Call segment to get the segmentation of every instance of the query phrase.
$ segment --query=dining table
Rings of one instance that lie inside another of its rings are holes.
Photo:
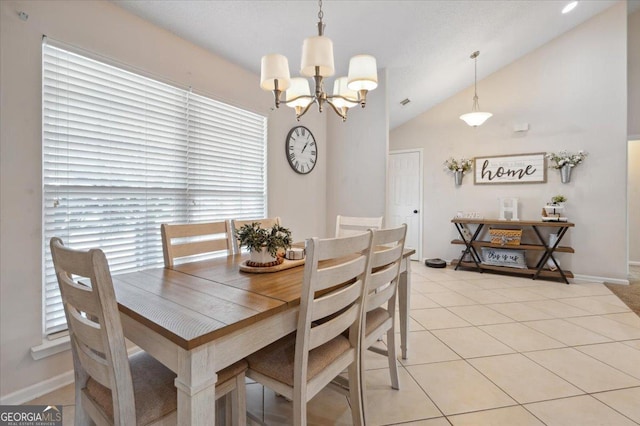
[[[216,372],[249,355],[296,330],[298,309],[302,290],[304,265],[271,273],[253,273],[240,271],[240,265],[250,257],[245,253],[175,265],[171,268],[156,268],[121,274],[112,277],[125,336],[136,345],[147,352],[176,373],[175,385],[177,389],[177,419],[179,425],[194,425],[215,424],[215,396]],[[398,291],[402,359],[408,357],[408,336],[411,283],[411,257],[416,250],[404,249]]]

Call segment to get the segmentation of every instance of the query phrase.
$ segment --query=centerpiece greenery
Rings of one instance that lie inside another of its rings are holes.
[[[287,228],[277,225],[270,228],[262,228],[259,222],[252,222],[254,223],[244,225],[239,229],[235,231],[235,235],[238,240],[240,245],[246,247],[251,252],[256,252],[267,251],[273,258],[277,257],[278,251],[283,251],[291,247],[291,231]]]
[[[555,195],[557,196],[553,196],[551,200],[552,204],[553,205],[557,205],[566,201],[567,199],[565,196],[561,195]]]

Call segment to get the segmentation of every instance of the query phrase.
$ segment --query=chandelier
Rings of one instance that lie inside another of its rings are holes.
[[[333,43],[330,39],[324,36],[324,29],[322,5],[322,0],[319,0],[318,24],[318,36],[306,38],[303,43],[300,75],[314,79],[315,89],[312,95],[310,91],[309,82],[306,78],[291,78],[287,58],[280,54],[269,54],[262,57],[261,64],[261,88],[268,91],[273,91],[276,109],[283,103],[295,109],[296,117],[298,121],[310,108],[313,103],[317,104],[319,112],[323,111],[325,102],[341,117],[343,122],[347,120],[347,110],[359,104],[365,108],[367,92],[377,87],[377,68],[375,56],[367,55],[357,55],[351,58],[349,64],[348,76],[336,78],[334,82],[332,95],[326,94],[324,86],[325,78],[334,75]],[[281,99],[282,91],[286,91],[285,100]]]
[[[474,60],[474,68],[475,72],[474,77],[474,93],[472,111],[471,113],[464,114],[459,117],[470,126],[475,127],[482,125],[486,120],[492,116],[492,113],[479,111],[479,105],[477,91],[477,58],[481,52],[476,51],[471,54],[470,58]]]

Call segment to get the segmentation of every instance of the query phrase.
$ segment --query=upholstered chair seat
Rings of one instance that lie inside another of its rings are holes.
[[[136,421],[138,425],[148,425],[170,415],[174,415],[177,408],[177,392],[173,382],[177,375],[145,352],[141,352],[129,357],[134,392]],[[103,413],[110,421],[114,423],[113,406],[113,400],[111,390],[90,377],[83,391],[83,396],[89,398]]]
[[[293,333],[288,336],[272,344],[253,354],[247,358],[250,368],[255,372],[262,374],[275,380],[293,387],[294,385],[294,370],[295,354],[296,334]],[[348,338],[340,335],[323,345],[314,349],[309,352],[308,369],[308,380],[311,380],[341,356],[348,352],[351,347]]]

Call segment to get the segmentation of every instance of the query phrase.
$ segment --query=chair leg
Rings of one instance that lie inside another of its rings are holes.
[[[293,426],[307,426],[307,408],[306,393],[306,389],[294,392],[293,405]]]
[[[362,385],[363,379],[360,366],[360,360],[355,361],[348,367],[349,389],[353,426],[362,426],[366,424],[365,414],[366,408],[364,404],[364,396],[363,396],[365,387]]]
[[[392,388],[398,390],[399,388],[399,380],[398,365],[396,350],[395,336],[394,327],[391,327],[387,332],[387,355],[390,374],[391,384]]]

